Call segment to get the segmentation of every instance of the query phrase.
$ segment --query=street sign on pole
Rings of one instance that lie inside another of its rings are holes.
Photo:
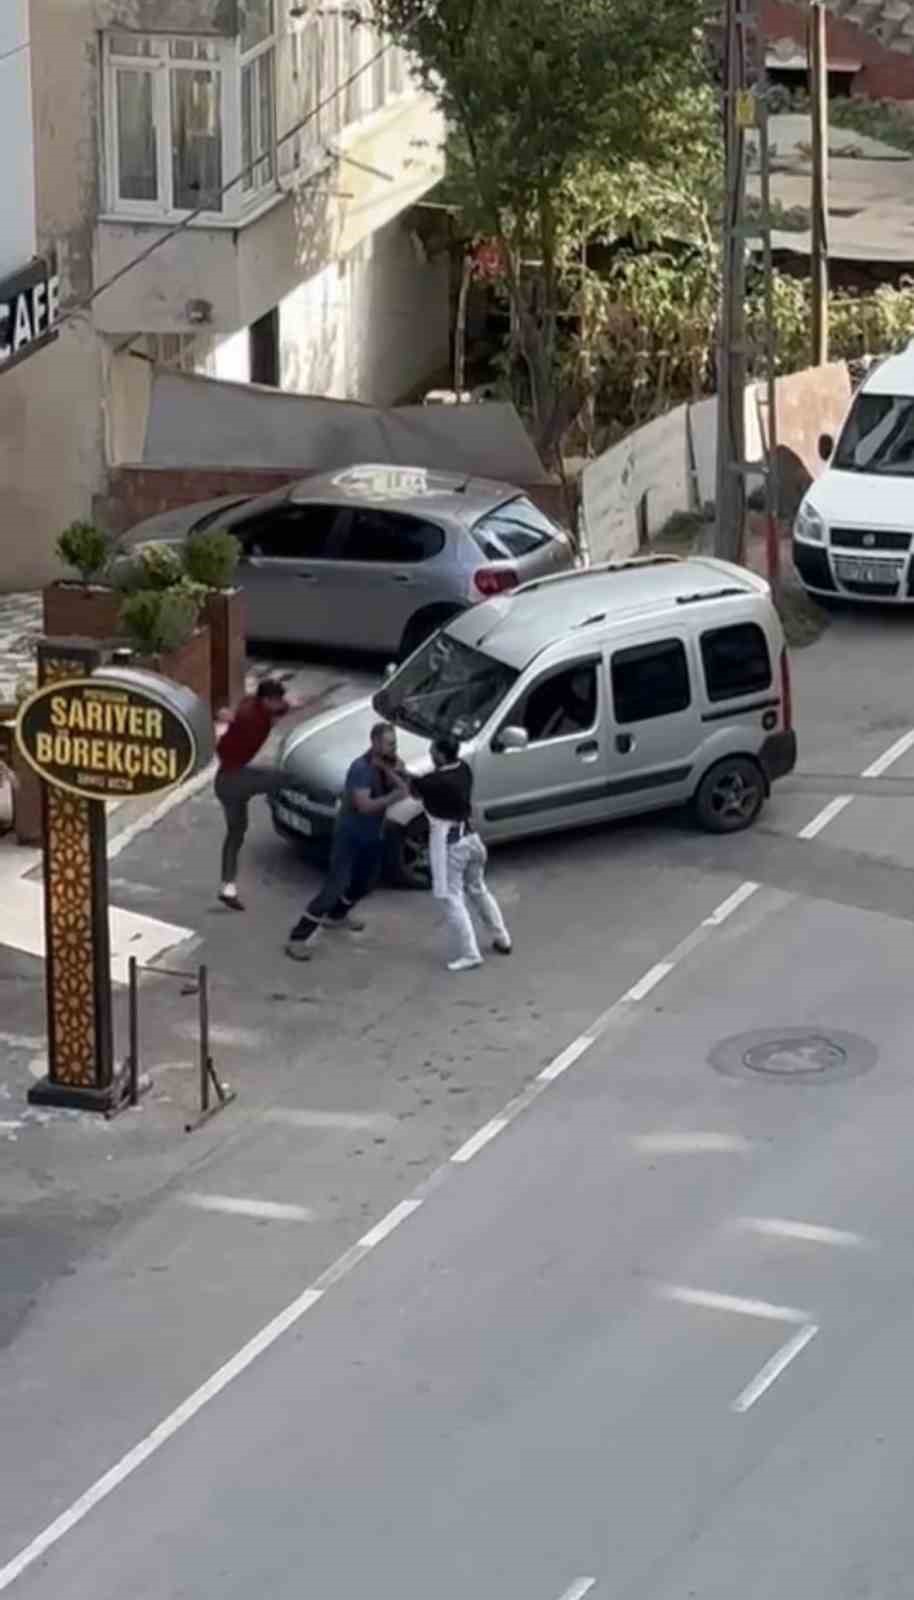
[[[209,708],[186,688],[156,674],[103,664],[103,647],[86,641],[42,639],[38,647],[39,690],[20,707],[15,735],[20,752],[42,780],[48,1074],[28,1091],[31,1103],[111,1112],[128,1088],[115,1071],[111,997],[106,802],[111,799],[167,791],[211,758],[212,724]]]

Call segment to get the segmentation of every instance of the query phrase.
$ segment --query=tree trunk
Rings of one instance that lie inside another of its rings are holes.
[[[466,328],[468,301],[473,269],[472,257],[468,249],[463,256],[460,286],[456,311],[454,345],[454,388],[459,401],[464,391],[466,382]]]

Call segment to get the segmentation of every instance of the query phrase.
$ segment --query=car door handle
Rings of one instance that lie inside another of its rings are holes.
[[[394,574],[392,578],[392,582],[402,585],[409,585],[412,581],[411,576],[404,574]]]
[[[296,580],[303,583],[312,584],[316,584],[318,580],[316,575],[312,573],[302,573],[300,572],[295,574]]]
[[[599,744],[598,740],[594,739],[583,742],[575,747],[575,754],[585,760],[593,760],[599,755]]]
[[[622,754],[630,754],[635,748],[635,739],[631,734],[623,733],[617,736],[615,740],[615,747],[617,751]]]

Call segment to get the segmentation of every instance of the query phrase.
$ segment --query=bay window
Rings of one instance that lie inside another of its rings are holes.
[[[198,210],[211,217],[235,218],[272,188],[275,174],[274,0],[249,0],[242,40],[111,32],[104,37],[108,210],[140,218],[164,218]],[[246,168],[242,181],[222,191]]]

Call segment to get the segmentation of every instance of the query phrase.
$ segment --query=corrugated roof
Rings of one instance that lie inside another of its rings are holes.
[[[910,0],[825,0],[827,10],[834,16],[861,29],[865,33],[877,39],[885,48],[907,54],[914,54],[914,3]]]

